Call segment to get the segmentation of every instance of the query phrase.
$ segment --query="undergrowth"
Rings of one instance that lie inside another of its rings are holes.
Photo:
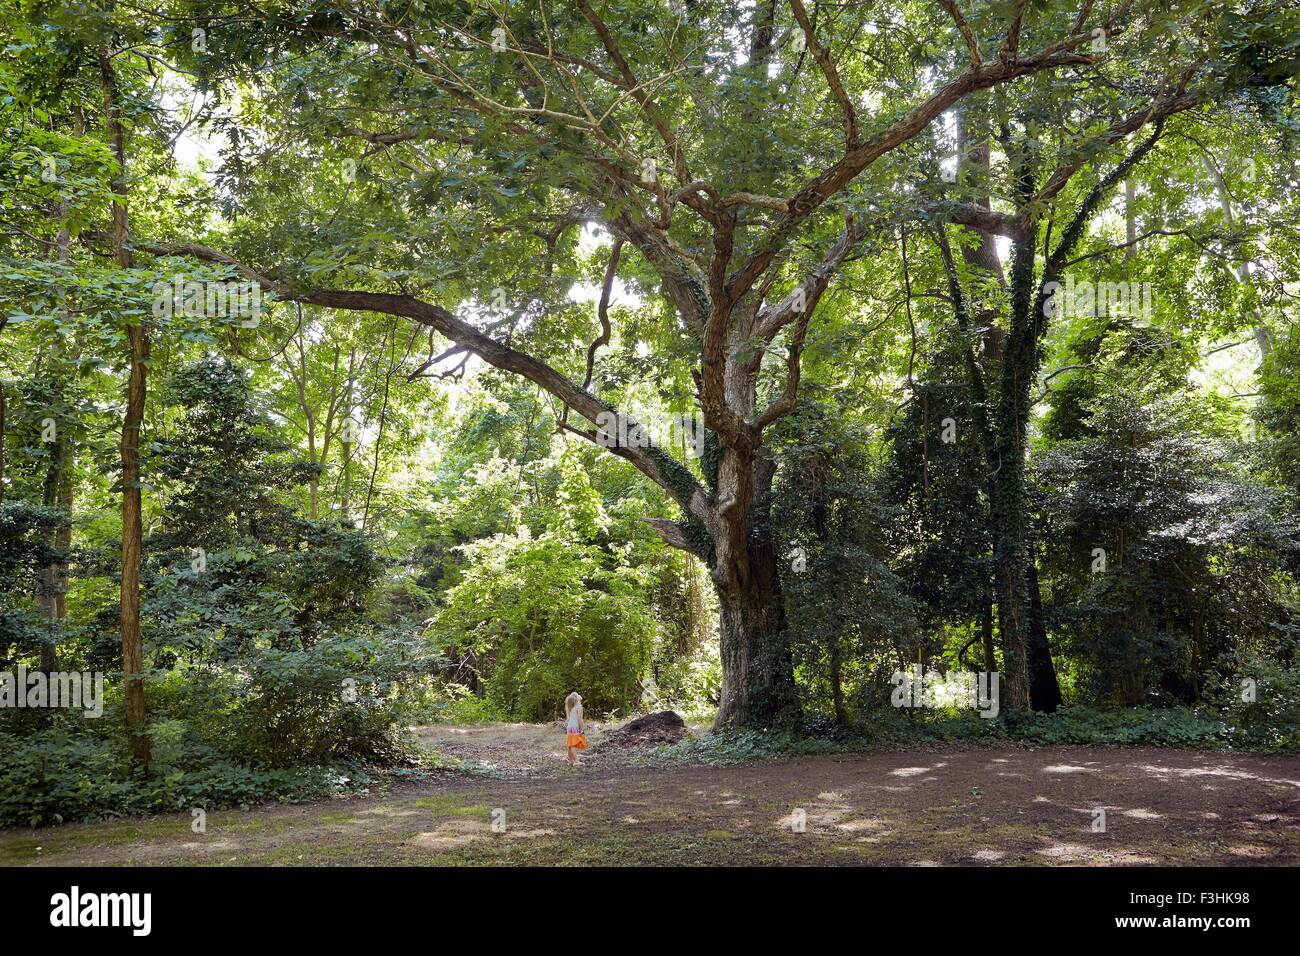
[[[1118,711],[1102,711],[1085,707],[1066,707],[1054,714],[1007,711],[993,719],[984,719],[974,713],[910,715],[887,713],[845,727],[818,716],[806,718],[798,731],[771,729],[729,730],[688,739],[652,751],[653,758],[718,765],[782,757],[838,753],[936,743],[1014,742],[1033,745],[1076,744],[1100,746],[1145,745],[1178,748],[1227,749],[1266,752],[1300,752],[1300,727],[1273,728],[1269,734],[1211,715],[1182,708],[1137,708]]]

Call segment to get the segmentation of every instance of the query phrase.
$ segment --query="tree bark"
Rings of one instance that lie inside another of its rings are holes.
[[[4,383],[0,380],[0,503],[3,503],[5,495],[6,467],[6,444],[7,426],[6,422],[7,404]]]
[[[1025,483],[1026,461],[1026,438],[1031,388],[1037,373],[1037,345],[1031,311],[1034,300],[1034,237],[1026,235],[1014,242],[1011,275],[1011,318],[993,427],[993,444],[997,471],[992,480],[992,507],[995,530],[994,550],[1004,673],[1002,681],[1008,696],[1008,707],[1024,709],[1030,706],[1028,549]],[[1033,189],[1027,173],[1022,171],[1021,189]]]
[[[790,724],[797,720],[800,712],[793,672],[793,661],[780,583],[779,557],[770,527],[770,489],[775,468],[769,460],[760,457],[753,465],[754,495],[747,519],[744,570],[738,575],[735,566],[715,565],[714,578],[720,605],[720,640],[723,677],[715,730],[729,726],[764,727]]]
[[[146,401],[146,367],[149,357],[149,343],[143,317],[126,325],[130,356],[130,367],[120,448],[122,472],[122,528],[120,608],[119,612],[127,731],[132,762],[139,773],[147,773],[150,759],[149,740],[145,732],[146,718],[143,647],[140,617],[140,576],[142,553],[142,503],[139,448]],[[128,228],[125,132],[120,113],[117,79],[109,51],[100,54],[108,129],[119,170],[112,183],[113,250],[116,262],[122,268],[132,268],[134,259],[128,245]]]
[[[40,649],[40,670],[48,675],[57,669],[56,637],[66,606],[65,595],[67,576],[66,548],[70,545],[70,526],[71,482],[68,472],[70,449],[65,429],[59,428],[52,452],[52,460],[46,470],[43,485],[42,503],[49,508],[58,507],[67,502],[70,522],[65,526],[54,527],[44,534],[44,544],[54,553],[48,563],[40,569],[38,602],[47,627],[47,633]]]
[[[832,635],[830,651],[830,671],[832,699],[836,722],[842,726],[848,724],[843,691],[842,670],[842,653],[840,641],[838,635]]]
[[[1027,563],[1027,583],[1030,601],[1029,613],[1030,619],[1029,640],[1030,708],[1040,712],[1055,713],[1062,701],[1059,684],[1052,657],[1043,613],[1041,591],[1032,545]]]
[[[47,675],[57,670],[57,640],[62,622],[66,615],[66,594],[68,579],[68,551],[71,545],[73,492],[72,472],[74,451],[70,429],[64,422],[58,426],[44,482],[43,503],[48,507],[58,507],[67,517],[67,522],[49,531],[45,543],[55,555],[41,571],[39,603],[49,629],[40,652],[40,670]],[[64,395],[64,349],[61,338],[55,340],[52,367],[58,387],[55,400],[61,402]],[[66,265],[70,260],[70,234],[67,228],[61,228],[55,238],[59,260]],[[57,211],[60,219],[66,218],[68,208],[62,204]],[[74,362],[80,355],[80,346],[76,346],[72,358]],[[79,122],[77,133],[84,132]]]
[[[751,566],[756,574],[741,585],[725,589],[719,586],[721,663],[723,672],[720,704],[714,723],[715,731],[728,726],[761,727],[792,723],[799,713],[785,613],[782,603],[775,549],[757,544],[751,551]]]
[[[985,672],[991,673],[997,670],[996,656],[993,632],[993,598],[991,590],[988,597],[983,604],[980,623],[981,631],[981,640],[984,656]]]

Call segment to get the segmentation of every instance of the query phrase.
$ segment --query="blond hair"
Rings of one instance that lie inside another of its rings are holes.
[[[572,712],[573,708],[581,703],[581,696],[575,692],[571,692],[565,699],[565,705],[566,715]]]

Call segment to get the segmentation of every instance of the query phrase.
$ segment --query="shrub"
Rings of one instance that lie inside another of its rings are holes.
[[[1258,654],[1246,654],[1241,657],[1232,676],[1215,681],[1206,691],[1207,711],[1221,716],[1225,727],[1225,736],[1232,745],[1246,749],[1286,752],[1300,752],[1300,667],[1287,668]],[[1247,692],[1249,688],[1242,683],[1246,680],[1253,681],[1253,694]]]
[[[431,704],[422,716],[431,721],[453,723],[473,723],[498,721],[506,718],[491,701],[476,695],[470,688],[458,683],[448,683],[432,694]]]
[[[462,547],[472,561],[461,582],[447,592],[445,608],[435,618],[434,635],[441,647],[472,648],[483,665],[486,696],[501,713],[516,720],[550,720],[560,715],[565,694],[580,688],[588,714],[633,711],[642,700],[640,678],[648,664],[656,625],[643,596],[648,584],[646,572],[622,563],[596,545],[580,543],[563,534],[547,532],[535,538],[524,529],[516,535],[497,535]]]
[[[270,801],[294,802],[326,795],[369,781],[358,768],[314,766],[263,770],[244,767],[208,747],[176,738],[176,726],[150,727],[161,756],[148,779],[132,776],[124,739],[88,729],[83,717],[59,717],[52,726],[24,737],[0,733],[0,827],[44,825],[199,808],[212,809]]]
[[[1024,712],[1006,712],[999,719],[1007,736],[1017,740],[1043,744],[1082,744],[1105,745],[1140,744],[1177,747],[1213,747],[1221,745],[1224,727],[1221,721],[1203,716],[1185,708],[1134,708],[1106,711],[1083,707],[1065,707],[1054,715]]]
[[[148,690],[151,713],[172,716],[185,723],[189,736],[240,764],[261,768],[324,764],[359,758],[375,763],[392,763],[404,754],[403,732],[419,708],[428,667],[427,645],[400,632],[363,630],[353,635],[332,634],[307,647],[250,650],[238,663],[176,666]]]

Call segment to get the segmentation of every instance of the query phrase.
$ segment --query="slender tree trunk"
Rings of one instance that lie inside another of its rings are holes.
[[[61,609],[66,606],[62,598],[62,591],[66,578],[66,559],[63,555],[64,541],[70,541],[70,524],[66,536],[64,526],[53,528],[43,535],[45,545],[55,554],[39,572],[39,588],[38,601],[46,626],[46,635],[40,649],[40,670],[48,675],[57,669],[56,638],[62,616]],[[69,448],[65,429],[60,428],[51,452],[52,460],[47,468],[43,484],[42,504],[50,508],[56,508],[68,493],[66,475]]]
[[[120,450],[122,470],[122,525],[120,622],[126,707],[126,724],[132,760],[138,772],[147,773],[150,758],[149,741],[145,733],[146,717],[144,685],[144,666],[140,612],[140,575],[142,555],[142,504],[139,451],[146,399],[146,368],[149,356],[149,343],[143,317],[126,325],[130,356],[130,368]],[[120,114],[116,76],[109,51],[100,56],[105,95],[105,108],[112,145],[119,169],[111,187],[115,197],[112,207],[114,252],[118,266],[131,268],[134,262],[128,244],[128,229],[125,133]]]
[[[394,360],[393,349],[396,338],[396,328],[391,328],[386,334],[384,344],[389,346],[389,366],[384,379],[383,393],[374,451],[374,462],[366,493],[361,524],[362,530],[368,530],[371,505],[378,473],[381,461],[382,443],[388,412],[390,391],[393,375],[400,365]]]
[[[834,634],[831,638],[830,655],[830,661],[832,698],[836,722],[840,725],[846,725],[847,717],[844,699],[842,679],[842,654],[839,636]]]
[[[147,771],[149,760],[149,742],[145,733],[144,665],[140,613],[140,575],[142,556],[142,498],[140,484],[139,447],[146,393],[146,365],[150,348],[142,322],[128,327],[131,361],[121,445],[122,483],[122,558],[120,612],[124,680],[126,684],[126,720],[133,760],[141,771]]]
[[[39,603],[47,625],[46,639],[41,648],[40,670],[48,675],[57,669],[57,643],[62,621],[66,615],[66,592],[68,580],[68,550],[71,544],[71,525],[73,494],[72,472],[73,453],[71,428],[62,422],[58,427],[44,481],[43,502],[47,507],[58,508],[67,516],[67,522],[51,530],[45,538],[45,543],[55,555],[41,571]],[[61,340],[56,340],[52,364],[55,380],[59,384],[55,400],[61,403],[65,393],[64,367],[66,358]],[[59,261],[66,264],[70,261],[70,233],[65,227],[58,232],[56,243]],[[61,220],[67,215],[67,206],[60,206],[57,214]],[[71,357],[74,361],[79,357],[80,349],[77,345]]]
[[[1133,178],[1129,177],[1124,180],[1125,196],[1126,246],[1123,260],[1127,263],[1135,257],[1137,252],[1137,240],[1136,203],[1135,184]]]
[[[1251,272],[1251,264],[1248,256],[1243,255],[1235,270],[1239,282],[1246,286],[1250,293],[1250,314],[1254,324],[1253,332],[1260,355],[1261,362],[1267,359],[1272,349],[1272,335],[1258,306],[1258,298]],[[1216,193],[1226,224],[1230,231],[1235,230],[1236,222],[1230,193],[1217,164],[1211,157],[1205,156],[1204,165],[1216,186]]]
[[[345,442],[341,465],[340,513],[344,524],[352,525],[350,489],[350,463],[359,442],[359,436],[354,435],[351,442]],[[346,387],[346,412],[343,422],[354,422],[353,415],[354,385],[357,354],[354,346],[350,353],[348,377]]]
[[[74,499],[74,488],[72,472],[71,449],[65,437],[56,453],[59,461],[51,465],[46,477],[45,503],[62,511],[67,520],[52,531],[45,542],[57,555],[41,570],[39,603],[48,628],[47,639],[42,645],[40,656],[40,670],[47,675],[57,670],[57,641],[63,621],[67,616],[68,558],[72,536],[72,514]]]
[[[1027,582],[1030,600],[1029,662],[1030,666],[1030,705],[1032,710],[1053,713],[1060,707],[1061,693],[1052,657],[1043,613],[1041,591],[1035,557],[1031,545],[1027,569]]]
[[[67,615],[67,592],[69,581],[68,557],[72,541],[72,519],[75,496],[75,489],[73,469],[73,451],[69,448],[69,459],[63,473],[58,500],[58,506],[68,517],[68,522],[59,528],[55,538],[55,546],[61,554],[58,570],[56,598],[56,615],[59,621],[63,621]]]
[[[1002,681],[1011,708],[1030,707],[1028,546],[1025,484],[1027,432],[1030,390],[1037,373],[1036,348],[1031,311],[1034,298],[1034,240],[1026,236],[1014,243],[1010,285],[1011,297],[1011,321],[1002,370],[1002,381],[993,423],[993,441],[997,471],[992,480],[992,509],[995,528],[994,550],[1004,673]]]
[[[984,655],[984,665],[986,673],[991,673],[997,670],[997,666],[993,629],[993,597],[991,591],[983,605],[981,617],[981,639]]]
[[[7,411],[7,400],[4,382],[0,379],[0,503],[4,502],[7,461],[7,425],[6,421]],[[2,333],[8,321],[8,313],[0,313],[0,333]]]
[[[3,503],[5,495],[6,465],[6,445],[7,427],[6,423],[7,407],[7,402],[4,383],[0,380],[0,503]]]

